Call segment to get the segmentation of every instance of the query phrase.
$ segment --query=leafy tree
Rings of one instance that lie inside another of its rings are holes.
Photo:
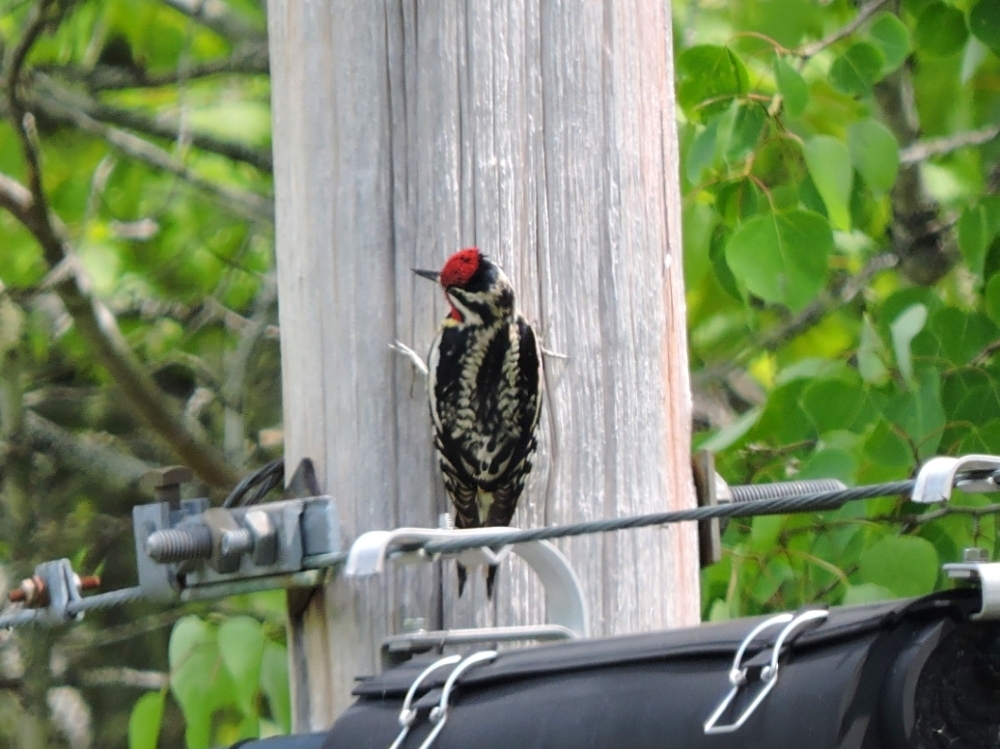
[[[716,451],[723,476],[740,483],[835,476],[850,484],[906,477],[929,455],[995,451],[1000,430],[996,351],[1000,348],[998,163],[1000,124],[1000,4],[993,2],[886,1],[817,3],[793,0],[719,5],[677,4],[677,95],[682,114],[681,132],[686,272],[693,375],[702,418],[701,448]],[[918,510],[898,497],[811,516],[763,517],[728,525],[726,558],[703,573],[705,616],[720,618],[796,606],[814,600],[849,603],[924,593],[941,584],[940,563],[959,559],[965,546],[995,550],[997,505],[982,496],[958,497],[949,510]]]
[[[135,584],[129,508],[141,498],[138,480],[150,467],[179,462],[192,466],[200,482],[190,493],[224,494],[247,469],[280,451],[279,367],[273,262],[269,88],[264,9],[258,2],[16,0],[0,6],[0,513],[0,557],[7,582],[21,580],[41,560],[69,556],[80,574],[101,571],[108,590]],[[205,618],[188,618],[147,605],[88,615],[87,624],[65,631],[20,630],[0,640],[0,744],[16,746],[86,745],[87,733],[101,746],[154,747],[162,719],[164,743],[198,745],[289,728],[281,598],[222,603],[231,616],[220,621],[203,606],[193,608]],[[191,679],[193,664],[206,669],[212,679]]]

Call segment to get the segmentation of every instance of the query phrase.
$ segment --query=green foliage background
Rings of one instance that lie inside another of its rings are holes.
[[[1000,433],[997,354],[1000,342],[1000,0],[828,2],[809,0],[679,0],[673,3],[691,361],[698,447],[715,451],[720,472],[731,484],[831,476],[852,484],[906,477],[929,455],[996,451]],[[136,416],[134,394],[108,373],[108,361],[135,362],[135,387],[152,399],[154,413],[204,448],[221,448],[189,492],[219,497],[237,476],[280,452],[280,409],[271,205],[270,111],[263,2],[230,0],[199,16],[185,0],[8,0],[0,5],[0,572],[11,586],[42,560],[67,555],[81,573],[103,572],[108,590],[133,584],[129,512],[146,468],[178,461],[177,439]],[[289,730],[281,597],[266,596],[174,611],[143,605],[88,616],[88,623],[65,631],[0,634],[0,746],[72,746],[76,734],[102,746],[208,745]],[[732,521],[725,530],[725,558],[703,572],[704,616],[716,620],[814,602],[851,603],[924,593],[945,584],[938,569],[971,545],[995,552],[997,507],[987,497],[958,495],[948,510],[921,510],[892,497],[821,514]],[[31,152],[38,154],[42,187],[65,242],[60,248],[41,244],[13,185],[32,186]],[[42,7],[41,32],[21,68],[15,52]],[[49,708],[54,693],[85,710]]]

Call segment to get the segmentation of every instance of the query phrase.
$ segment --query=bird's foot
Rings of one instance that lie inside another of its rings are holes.
[[[412,349],[396,339],[395,343],[389,344],[389,348],[398,353],[409,360],[414,369],[425,377],[429,376],[429,370],[427,365],[421,357]]]

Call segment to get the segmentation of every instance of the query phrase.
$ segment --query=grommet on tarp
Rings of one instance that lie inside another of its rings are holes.
[[[767,619],[752,630],[743,641],[737,651],[729,676],[732,687],[730,691],[703,725],[705,735],[732,733],[741,728],[762,703],[777,683],[781,651],[788,638],[808,622],[824,619],[829,615],[827,609],[811,609],[798,614],[785,613]],[[742,689],[748,687],[748,667],[743,666],[743,660],[747,649],[757,637],[765,631],[784,625],[775,642],[770,663],[762,668],[760,674],[760,682],[762,686],[754,698],[733,722],[719,725],[718,721],[734,701]]]
[[[430,674],[443,667],[457,663],[463,659],[457,654],[444,657],[437,660],[422,671],[413,682],[406,694],[398,720],[402,728],[400,733],[388,749],[399,749],[402,745],[417,717],[417,711],[412,708],[412,703],[421,684]]]

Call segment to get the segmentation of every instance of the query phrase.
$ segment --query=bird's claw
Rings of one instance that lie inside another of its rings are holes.
[[[415,351],[398,340],[388,345],[390,349],[400,354],[409,360],[414,369],[420,373],[426,378],[429,374],[429,370],[427,365],[421,357]]]

